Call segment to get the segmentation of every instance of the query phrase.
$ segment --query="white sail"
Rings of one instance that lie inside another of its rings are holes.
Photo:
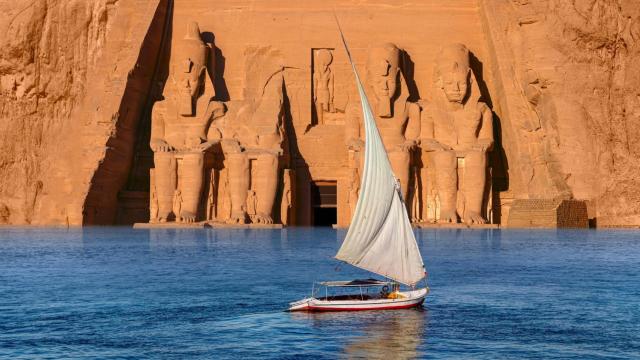
[[[335,258],[358,267],[386,277],[407,285],[413,286],[424,277],[424,267],[401,193],[399,183],[394,175],[384,146],[376,125],[372,111],[345,40],[340,29],[341,36],[355,75],[363,111],[365,127],[365,160],[361,186],[354,216],[345,239]]]

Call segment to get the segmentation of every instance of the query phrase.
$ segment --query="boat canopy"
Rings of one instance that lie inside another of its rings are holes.
[[[318,284],[323,286],[332,287],[369,287],[378,286],[391,285],[394,283],[390,281],[383,281],[375,279],[357,279],[350,281],[333,281],[319,282]]]
[[[376,125],[373,113],[345,40],[340,30],[345,49],[355,75],[356,83],[359,92],[365,125],[365,159],[362,180],[358,200],[353,218],[344,241],[335,258],[355,266],[397,281],[406,285],[413,286],[425,276],[425,270],[401,192],[399,182],[394,175],[383,142]]]

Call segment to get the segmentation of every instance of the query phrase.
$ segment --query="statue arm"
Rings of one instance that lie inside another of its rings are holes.
[[[160,102],[157,102],[154,106],[152,113],[151,133],[150,140],[150,146],[153,152],[168,152],[174,149],[165,141],[165,124],[163,114],[159,110]]]
[[[221,142],[222,136],[221,132],[220,131],[217,126],[212,126],[209,127],[209,128],[206,135],[206,141],[198,145],[198,149],[202,151],[206,151],[207,150],[213,146]]]
[[[414,103],[408,103],[408,120],[407,127],[405,132],[405,136],[407,140],[416,141],[419,139],[421,131],[420,107]]]
[[[428,105],[425,100],[420,100],[419,105],[421,108],[420,118],[421,122],[421,135],[423,138],[434,139],[434,123],[432,117],[426,109]]]
[[[347,146],[352,150],[359,150],[365,144],[362,140],[361,134],[361,130],[359,114],[359,108],[354,104],[350,104],[347,110],[345,132],[345,138]]]
[[[221,102],[215,101],[211,101],[208,105],[205,115],[206,122],[205,127],[205,131],[206,137],[203,143],[197,146],[202,152],[210,148],[214,145],[220,142],[222,138],[222,134],[218,126],[217,127],[214,123],[215,120],[223,116],[226,112],[226,106]]]
[[[317,73],[314,70],[313,75],[313,100],[314,102],[317,101],[318,85],[319,81]]]
[[[482,104],[480,109],[482,114],[481,127],[478,136],[478,143],[482,146],[484,150],[488,151],[492,149],[494,143],[493,128],[493,115],[491,110],[486,104]]]
[[[426,151],[451,150],[451,148],[442,144],[435,139],[435,129],[434,120],[429,111],[425,110],[428,105],[425,101],[421,100],[419,104],[423,110],[420,117],[421,121],[421,138],[420,140],[422,148]]]
[[[330,104],[333,104],[334,98],[334,76],[332,71],[330,74],[330,75],[328,87],[329,89],[329,100]]]

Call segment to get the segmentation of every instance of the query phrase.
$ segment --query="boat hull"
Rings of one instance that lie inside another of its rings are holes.
[[[357,311],[380,310],[388,310],[405,309],[420,306],[423,302],[430,289],[427,288],[410,291],[400,292],[405,297],[394,299],[349,300],[325,300],[314,298],[307,298],[290,304],[288,311],[305,311],[309,312],[336,311]]]

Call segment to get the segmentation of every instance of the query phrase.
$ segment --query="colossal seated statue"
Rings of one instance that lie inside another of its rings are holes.
[[[411,152],[415,148],[420,132],[420,107],[416,104],[408,101],[409,93],[406,81],[400,67],[401,51],[396,45],[389,43],[370,49],[366,68],[365,89],[376,118],[376,123],[379,130],[390,160],[394,174],[400,180],[402,192],[405,199],[407,198],[411,156]],[[347,116],[346,137],[347,144],[351,151],[361,151],[363,144],[363,133],[361,116]],[[348,111],[352,113],[361,111],[357,107],[351,106]]]
[[[224,115],[225,107],[223,103],[211,100],[211,86],[207,87],[207,65],[212,48],[202,41],[198,23],[193,22],[188,25],[187,34],[177,45],[171,58],[169,78],[164,89],[164,99],[156,103],[153,108],[150,146],[154,153],[154,162],[152,198],[152,217],[151,222],[166,222],[174,217],[176,221],[190,223],[196,221],[202,192],[204,173],[203,174],[204,153],[219,141],[219,131],[211,125],[213,120]]]
[[[234,115],[225,117],[222,132],[223,136],[221,144],[225,159],[225,165],[228,169],[231,215],[227,222],[234,224],[243,224],[247,222],[247,200],[250,192],[251,222],[259,224],[273,224],[273,213],[279,178],[279,159],[283,152],[282,144],[284,139],[283,116],[283,70],[281,66],[267,74],[263,72],[270,68],[268,64],[257,64],[255,72],[248,68],[246,76],[254,83],[256,89],[249,89],[247,98],[234,103]]]
[[[483,224],[487,222],[482,214],[487,170],[487,153],[493,146],[493,135],[492,112],[486,104],[480,101],[480,94],[475,77],[469,65],[469,51],[465,45],[453,44],[442,49],[437,59],[434,79],[436,88],[431,102],[423,103],[423,130],[421,144],[426,156],[434,167],[435,191],[439,200],[439,222],[445,223],[458,222],[458,214],[467,224]]]

